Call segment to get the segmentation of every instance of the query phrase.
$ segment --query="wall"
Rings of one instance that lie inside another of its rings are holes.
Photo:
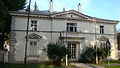
[[[66,27],[67,25],[65,24],[70,23],[77,23],[77,33],[70,33],[68,34],[74,37],[83,37],[85,38],[79,41],[80,42],[78,46],[80,46],[80,50],[85,46],[84,44],[88,45],[90,42],[90,44],[95,41],[95,24],[94,22],[80,21],[66,20],[54,19],[50,20],[50,19],[32,18],[31,16],[30,21],[31,23],[31,20],[37,20],[38,23],[37,24],[38,29],[37,30],[39,31],[30,31],[29,34],[34,33],[35,33],[43,37],[45,39],[40,39],[39,42],[38,51],[40,52],[42,51],[41,48],[43,46],[47,47],[45,46],[50,42],[56,42],[58,41],[58,37],[60,37],[60,35],[59,31],[66,31]],[[13,17],[14,20],[12,20],[12,30],[18,30],[20,31],[15,31],[15,36],[17,43],[16,41],[15,48],[15,61],[24,61],[25,42],[26,30],[25,32],[26,28],[27,18],[25,17]],[[97,38],[102,37],[100,36],[105,36],[109,38],[112,45],[111,54],[111,58],[116,59],[116,55],[117,51],[116,48],[118,47],[115,47],[116,45],[115,41],[116,39],[114,35],[114,25],[112,24],[104,23],[96,23]],[[42,52],[43,53],[37,53],[42,57],[39,57],[39,61],[43,61],[47,59],[47,57],[46,52]],[[105,33],[106,34],[99,34],[99,29],[100,31],[99,27],[101,24],[104,25]],[[28,47],[28,51],[27,51],[28,53],[26,54],[29,54],[29,46]],[[51,28],[53,32],[52,33],[51,35]],[[30,24],[29,22],[29,26],[30,28]],[[31,28],[28,29],[31,30]],[[80,53],[82,52],[81,50]],[[27,44],[29,45],[29,43]]]

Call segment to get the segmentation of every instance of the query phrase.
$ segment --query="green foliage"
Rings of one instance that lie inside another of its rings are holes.
[[[120,65],[114,65],[112,66],[105,66],[105,68],[120,68]]]
[[[3,48],[4,41],[8,40],[9,38],[8,39],[9,35],[10,30],[11,26],[10,28],[11,24],[11,18],[8,11],[15,11],[25,8],[26,0],[0,0],[0,33],[2,33],[2,35],[0,35],[0,41],[1,39],[0,44],[0,49],[4,49]],[[7,35],[8,37],[6,37]]]
[[[26,0],[0,0],[0,32],[9,33],[10,31],[10,25],[11,19],[9,15],[9,12],[7,11],[15,11],[25,8]],[[1,30],[1,28],[2,28],[2,29]]]
[[[66,54],[69,54],[69,52],[67,48],[63,45],[61,44],[59,44],[55,43],[57,44],[51,43],[47,45],[47,53],[49,58],[52,62],[52,63],[56,64],[60,64],[61,63],[61,59],[65,57]]]
[[[110,46],[106,47],[97,48],[97,55],[99,60],[105,59],[108,55],[109,57],[110,49],[108,47]]]
[[[95,63],[95,50],[91,47],[86,47],[85,51],[80,55],[79,61],[85,63]]]
[[[25,8],[26,0],[2,0],[2,1],[8,10],[9,11],[15,11]]]
[[[110,47],[108,46],[106,47],[101,47],[97,48],[97,51],[94,46],[94,48],[92,47],[86,47],[85,51],[81,54],[79,60],[80,62],[89,63],[95,63],[96,59],[95,61],[96,57],[96,53],[97,53],[98,61],[105,59],[109,54],[110,52]]]
[[[0,63],[0,68],[59,68],[63,66],[48,65],[46,64],[26,64],[26,67],[24,67],[24,64],[17,64],[5,63]]]

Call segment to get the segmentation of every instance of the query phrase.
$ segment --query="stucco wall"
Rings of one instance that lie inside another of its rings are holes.
[[[42,36],[42,39],[39,39],[38,42],[39,42],[38,45],[37,51],[38,49],[38,54],[40,55],[38,59],[40,60],[38,61],[43,61],[47,59],[47,55],[46,52],[42,52],[44,51],[40,48],[43,46],[46,47],[46,45],[50,42],[57,42],[60,35],[59,31],[66,31],[67,22],[68,23],[77,23],[77,32],[79,33],[69,33],[68,36],[75,37],[84,37],[84,39],[80,40],[79,41],[78,47],[79,46],[80,48],[76,51],[79,52],[79,50],[83,50],[82,49],[84,46],[85,43],[87,45],[89,42],[90,44],[95,41],[95,23],[93,22],[81,21],[65,20],[55,19],[51,20],[49,19],[33,18],[31,16],[30,21],[31,23],[31,20],[37,20],[37,30],[39,31],[33,31],[29,32],[29,34],[34,33],[38,34],[38,35]],[[15,34],[16,39],[17,43],[16,41],[15,50],[15,61],[22,61],[24,60],[25,48],[25,42],[26,30],[25,32],[26,28],[27,18],[25,17],[13,17],[12,23],[11,28],[12,26],[12,30],[21,30],[19,31],[15,31],[16,35]],[[97,38],[102,37],[100,36],[105,36],[109,38],[112,48],[111,49],[111,57],[112,59],[116,59],[117,47],[116,42],[115,44],[116,40],[116,39],[114,35],[114,28],[115,24],[101,23],[96,23],[96,29],[97,35],[96,33]],[[99,28],[100,25],[104,25],[104,30],[105,34],[98,34],[100,33]],[[32,40],[28,40],[28,48],[27,52],[28,52],[27,54],[29,55],[29,41],[30,41]],[[52,34],[50,33],[51,29],[53,30]],[[67,36],[65,35],[61,34],[63,35],[61,36]],[[29,26],[30,28],[30,24],[29,22]],[[31,28],[28,29],[31,30]],[[80,51],[81,54],[82,51]]]

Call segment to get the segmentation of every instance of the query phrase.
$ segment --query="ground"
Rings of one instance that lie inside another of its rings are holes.
[[[27,63],[26,68],[120,68],[120,61],[119,60],[117,61],[110,61],[110,67],[107,62],[97,64],[83,63],[77,63],[79,62],[75,63],[70,63],[69,66],[67,66],[61,65],[63,66],[59,65],[45,64],[28,64]],[[0,63],[0,68],[24,68],[24,64],[18,64],[4,63]]]

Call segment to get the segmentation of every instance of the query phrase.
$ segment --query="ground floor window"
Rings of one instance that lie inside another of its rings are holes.
[[[37,55],[37,42],[35,41],[31,41],[30,44],[30,55]]]
[[[76,57],[76,44],[68,44],[68,49],[70,50],[71,58],[71,59],[75,59]]]

